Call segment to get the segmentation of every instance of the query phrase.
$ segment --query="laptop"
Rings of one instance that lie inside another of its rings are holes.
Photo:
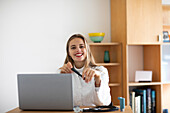
[[[55,74],[17,74],[18,84],[18,88],[19,104],[19,108],[23,110],[73,110],[73,100],[72,75],[70,74],[59,74],[53,73]]]

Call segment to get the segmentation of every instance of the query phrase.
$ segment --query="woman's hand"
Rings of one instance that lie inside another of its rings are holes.
[[[71,63],[69,61],[68,63],[63,65],[61,68],[59,68],[61,71],[61,73],[72,73],[71,67],[72,68],[73,67]]]
[[[91,81],[94,76],[95,78],[95,84],[98,86],[100,86],[101,79],[100,78],[100,72],[97,71],[93,69],[89,68],[85,68],[82,74],[82,78],[86,77],[85,78],[85,82],[87,83]],[[86,75],[86,76],[85,77],[85,75]]]

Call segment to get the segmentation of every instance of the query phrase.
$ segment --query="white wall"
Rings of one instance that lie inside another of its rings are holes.
[[[17,80],[16,72],[54,72],[58,68],[63,65],[65,57],[65,45],[68,38],[72,33],[79,32],[84,34],[88,39],[88,32],[105,32],[106,34],[105,38],[103,42],[110,42],[110,0],[0,0],[0,113],[3,113],[14,108],[18,106]]]
[[[162,4],[169,5],[170,5],[170,0],[162,0]]]

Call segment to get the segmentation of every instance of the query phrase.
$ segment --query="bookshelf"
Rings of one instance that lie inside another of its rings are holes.
[[[122,84],[122,45],[121,43],[117,43],[113,42],[114,43],[89,43],[90,48],[95,60],[96,65],[101,66],[103,66],[107,68],[109,75],[109,84],[111,91],[111,95],[113,104],[115,105],[119,105],[119,102],[118,97],[121,97],[123,93]],[[106,50],[109,51],[110,61],[110,63],[104,63],[104,53]]]
[[[156,91],[156,113],[162,113],[163,109],[168,108],[170,112],[170,101],[166,101],[170,99],[170,79],[170,75],[168,75],[170,67],[170,61],[165,59],[170,57],[170,53],[165,53],[165,51],[170,51],[170,43],[163,43],[158,37],[160,34],[162,37],[162,31],[168,31],[170,34],[170,5],[162,5],[162,0],[112,0],[110,1],[111,7],[111,41],[114,43],[91,43],[90,45],[91,49],[96,61],[96,65],[103,65],[108,69],[110,77],[110,81],[109,85],[111,89],[112,100],[114,104],[119,104],[117,97],[122,96],[126,98],[126,103],[128,106],[130,102],[129,97],[129,92],[137,88],[146,88],[144,89],[150,88]],[[152,82],[142,83],[138,83],[134,82],[135,76],[135,70],[151,70],[153,73]],[[104,53],[105,50],[109,50],[111,54],[111,63],[103,63]]]
[[[160,40],[158,36],[162,35],[163,28],[162,25],[163,25],[162,20],[162,1],[160,0],[111,0],[111,41],[116,42],[120,42],[122,43],[123,71],[123,95],[126,99],[126,104],[129,105],[130,103],[130,97],[129,92],[137,88],[146,89],[150,88],[156,91],[156,113],[162,113],[163,108],[165,108],[161,106],[164,104],[162,100],[162,96],[164,95],[164,89],[165,91],[164,85],[162,82],[162,76],[161,74],[162,70],[161,66],[162,62],[161,63],[162,55],[162,40]],[[152,82],[142,83],[135,83],[135,73],[137,70],[152,71]],[[166,24],[165,23],[165,27],[170,28],[170,23]]]
[[[161,79],[161,75],[160,77],[161,69],[160,65],[161,63],[161,50],[160,52],[161,46],[156,44],[154,45],[128,45],[127,50],[128,53],[127,57],[128,61],[127,66],[128,73],[126,74],[130,75],[128,77],[128,83],[127,85],[129,89],[129,92],[134,89],[146,89],[151,88],[151,89],[156,91],[156,100],[157,100],[161,102],[161,84],[162,86]],[[135,83],[135,71],[138,70],[152,71],[152,82],[142,83]],[[156,111],[161,111],[160,103],[157,102],[156,105]],[[130,100],[128,97],[128,101],[130,105]]]

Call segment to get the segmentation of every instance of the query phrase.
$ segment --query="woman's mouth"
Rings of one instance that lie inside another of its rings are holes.
[[[76,57],[80,57],[84,54],[82,53],[76,53],[75,55]]]

